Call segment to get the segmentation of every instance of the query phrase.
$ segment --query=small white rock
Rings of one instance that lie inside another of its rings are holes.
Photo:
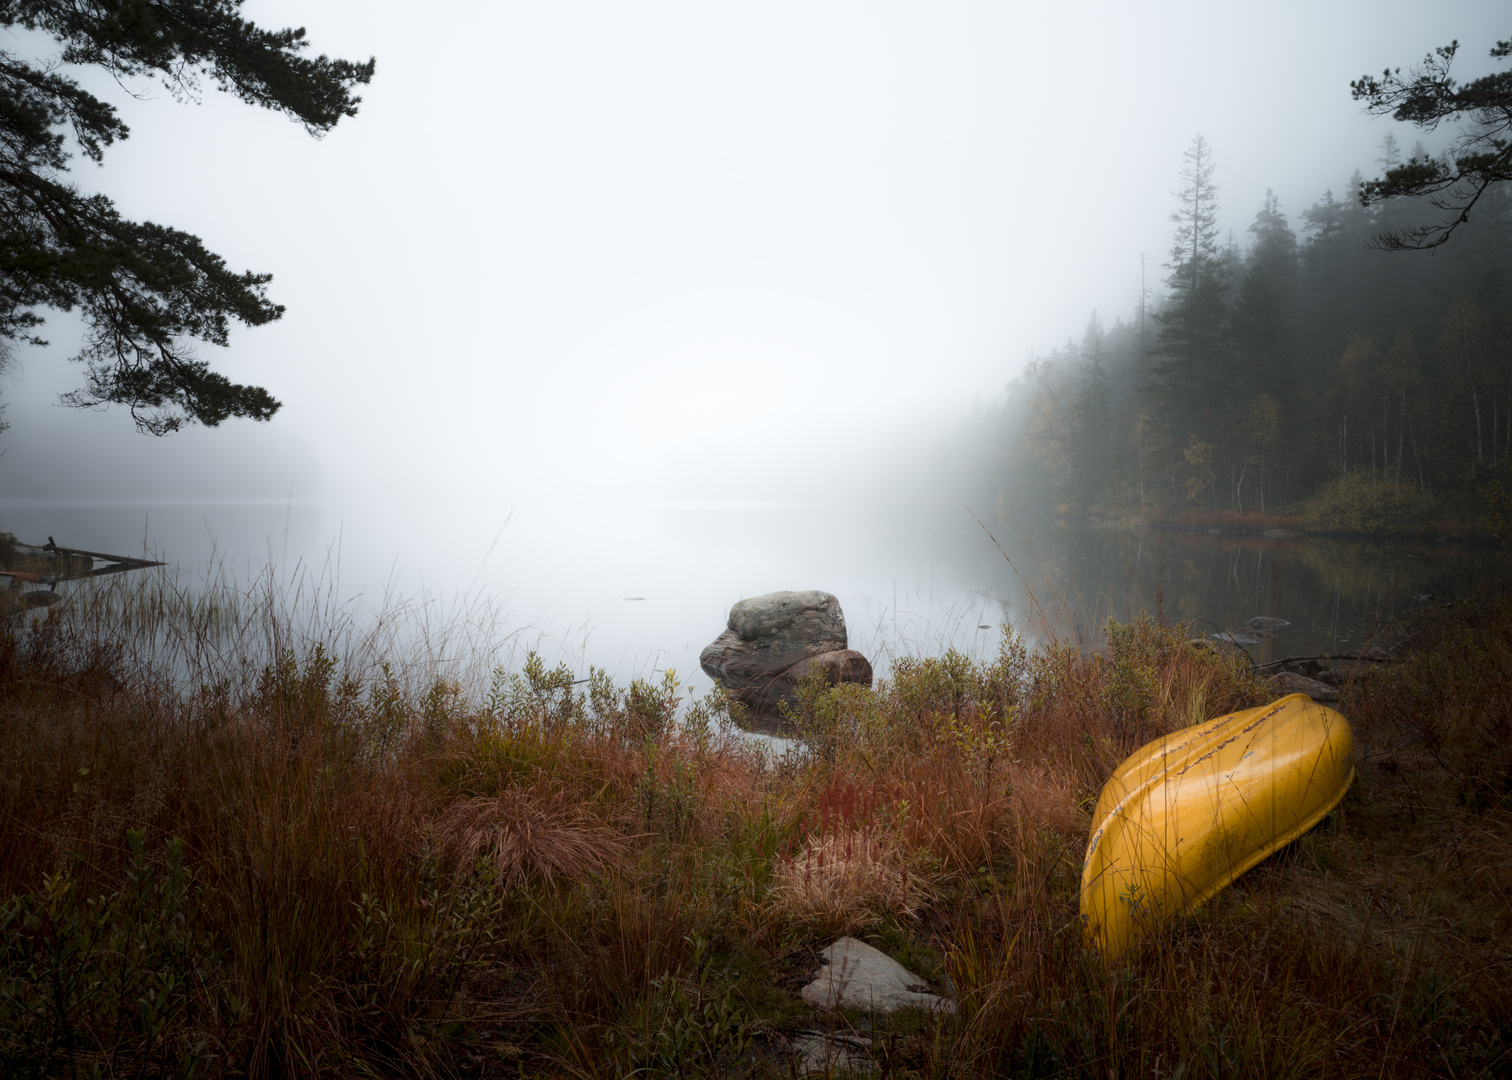
[[[822,952],[824,965],[817,978],[800,991],[801,999],[821,1010],[854,1009],[879,1013],[889,1013],[905,1007],[920,1007],[953,1011],[953,1003],[935,995],[925,981],[879,950],[856,939],[844,936]]]

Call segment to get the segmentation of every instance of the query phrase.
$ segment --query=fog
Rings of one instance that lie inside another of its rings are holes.
[[[208,500],[264,500],[310,545],[332,544],[345,518],[300,510],[337,501],[428,500],[469,509],[456,584],[469,585],[512,509],[557,503],[864,502],[957,497],[930,468],[974,410],[994,403],[1025,359],[1078,333],[1093,308],[1110,320],[1133,312],[1143,281],[1159,289],[1182,151],[1199,131],[1213,146],[1225,225],[1241,235],[1270,187],[1292,215],[1372,161],[1390,122],[1367,120],[1349,94],[1348,81],[1460,38],[1462,75],[1490,70],[1485,48],[1507,29],[1501,3],[1045,4],[681,3],[428,4],[308,2],[247,2],[246,15],[266,25],[306,25],[316,51],[379,63],[359,114],[319,142],[288,121],[206,89],[196,104],[144,83],[135,98],[85,72],[84,81],[119,106],[133,133],[97,167],[76,165],[77,183],[113,196],[123,214],[192,230],[235,268],[269,272],[285,318],[203,354],[232,379],[266,386],[284,405],[270,424],[234,423],[157,440],[136,434],[126,411],[66,411],[55,398],[78,384],[76,323],[50,313],[47,348],[22,348],[6,385],[0,511],[32,532],[81,498],[192,507],[181,533],[226,530],[193,508]],[[545,515],[532,518],[535,540],[490,580],[545,603],[595,544],[574,542],[568,557]],[[404,541],[346,533],[343,551],[373,568],[421,558],[418,536],[447,533],[448,509],[414,512]],[[254,526],[220,546],[253,557],[273,534]],[[749,584],[782,588],[775,566]]]

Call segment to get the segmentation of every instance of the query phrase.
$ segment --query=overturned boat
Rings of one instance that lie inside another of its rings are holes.
[[[1088,941],[1107,959],[1115,959],[1170,917],[1193,911],[1249,869],[1317,824],[1339,804],[1353,779],[1353,736],[1346,718],[1298,693],[1261,707],[1231,714],[1172,733],[1143,747],[1124,762],[1103,787],[1094,815],[1082,876],[1080,908]]]

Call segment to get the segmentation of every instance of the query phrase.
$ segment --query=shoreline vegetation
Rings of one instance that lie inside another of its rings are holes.
[[[82,590],[43,618],[13,622],[0,635],[0,1066],[6,1076],[795,1076],[794,1046],[823,1037],[890,1076],[1428,1077],[1496,1075],[1512,1057],[1512,592],[1502,585],[1416,609],[1381,632],[1395,663],[1359,665],[1338,689],[1357,738],[1357,779],[1338,812],[1191,916],[1173,922],[1111,967],[1083,947],[1076,892],[1091,810],[1102,782],[1128,753],[1159,734],[1278,696],[1240,656],[1193,645],[1184,625],[1112,624],[1095,654],[1053,639],[1033,651],[1007,631],[994,658],[903,658],[873,687],[808,685],[793,718],[797,738],[780,758],[737,733],[738,710],[718,694],[686,702],[675,676],[617,686],[599,671],[586,684],[530,655],[519,670],[487,672],[427,628],[364,638],[307,595],[292,607],[266,591],[190,593],[161,575]],[[846,933],[884,950],[956,1003],[953,1014],[819,1014],[797,998],[825,946]]]
[[[1173,532],[1213,532],[1258,536],[1280,540],[1307,537],[1349,540],[1416,538],[1443,539],[1491,544],[1499,539],[1485,517],[1449,514],[1408,518],[1403,515],[1380,519],[1359,515],[1353,520],[1330,519],[1306,508],[1266,513],[1192,507],[1170,514],[1125,514],[1095,505],[1082,514],[1060,507],[1049,516],[1055,522],[1083,524],[1092,529],[1119,529]]]

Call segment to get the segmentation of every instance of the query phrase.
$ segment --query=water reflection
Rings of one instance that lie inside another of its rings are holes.
[[[722,630],[729,605],[743,597],[781,589],[823,589],[839,595],[855,646],[884,674],[898,656],[935,654],[952,647],[982,658],[994,652],[1005,622],[1036,642],[1054,633],[1093,648],[1105,620],[1146,612],[1165,621],[1186,620],[1200,633],[1248,633],[1255,616],[1287,621],[1248,648],[1257,661],[1293,654],[1353,651],[1419,596],[1463,591],[1470,579],[1504,570],[1487,547],[1466,543],[1378,542],[1121,529],[1106,523],[1065,525],[1043,520],[981,518],[961,506],[764,503],[609,504],[597,502],[509,505],[456,502],[233,501],[229,500],[0,501],[0,526],[30,540],[54,534],[65,545],[164,557],[191,571],[254,580],[271,562],[288,581],[311,570],[344,602],[379,609],[396,597],[461,597],[501,606],[516,649],[533,648],[584,675],[591,664],[623,680],[675,668],[697,694],[709,685],[697,666],[698,652]]]
[[[1389,629],[1392,621],[1414,604],[1461,593],[1476,579],[1506,572],[1490,545],[1462,541],[1362,540],[1301,536],[1270,537],[1252,534],[1134,530],[1092,525],[1052,527],[1019,539],[1033,560],[1035,572],[1023,587],[1032,592],[1032,579],[1042,582],[1039,608],[1049,625],[1085,645],[1096,645],[1100,624],[1110,616],[1124,621],[1143,611],[1163,621],[1185,621],[1204,634],[1231,634],[1259,661],[1303,653],[1354,651]]]

